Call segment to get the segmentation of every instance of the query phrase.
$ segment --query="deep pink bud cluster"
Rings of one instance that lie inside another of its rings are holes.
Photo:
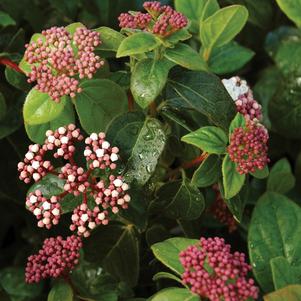
[[[44,157],[44,156],[46,152],[40,145],[36,144],[29,146],[28,151],[25,155],[24,161],[18,163],[18,170],[20,174],[19,176],[20,180],[24,181],[26,184],[30,183],[31,179],[35,180],[33,181],[38,181],[48,173],[48,172],[53,170],[54,168],[50,161],[46,160],[45,162]]]
[[[43,196],[41,190],[36,190],[36,191],[29,193],[26,199],[26,205],[29,210],[34,214],[39,221],[37,225],[40,227],[45,227],[49,229],[54,225],[58,225],[61,213],[61,206],[59,202],[59,197],[53,196],[49,199]]]
[[[258,169],[260,170],[264,168],[269,161],[268,154],[268,147],[267,145],[269,137],[267,129],[264,126],[257,122],[251,121],[247,121],[245,128],[241,127],[234,129],[234,130],[230,137],[230,144],[227,150],[229,154],[231,160],[236,163],[237,171],[241,174],[253,173]]]
[[[245,261],[245,254],[238,252],[231,253],[231,247],[221,238],[216,237],[214,238],[201,238],[199,243],[189,247],[180,253],[180,260],[185,270],[182,276],[183,283],[189,286],[192,292],[204,298],[207,298],[211,301],[245,301],[249,298],[258,299],[258,288],[256,287],[253,279],[247,279],[247,273],[252,269]]]
[[[249,86],[248,86],[246,81],[241,79],[237,76],[229,79],[223,79],[222,81],[225,87],[232,98],[235,101],[237,112],[241,113],[248,120],[255,120],[253,119],[262,120],[262,108],[260,104],[254,99],[253,93]]]
[[[65,127],[61,127],[54,131],[50,130],[46,131],[46,138],[45,143],[41,146],[37,144],[29,146],[29,151],[26,155],[24,161],[18,164],[21,179],[28,183],[32,176],[36,182],[50,172],[63,181],[63,192],[56,196],[52,196],[49,200],[45,198],[39,190],[29,194],[26,200],[26,204],[29,210],[39,219],[38,226],[49,228],[53,225],[58,223],[61,213],[61,202],[66,195],[71,194],[77,197],[82,195],[82,201],[80,205],[73,210],[72,218],[71,231],[77,231],[77,235],[82,235],[86,237],[90,235],[90,231],[100,224],[105,225],[109,222],[109,213],[117,214],[120,209],[127,209],[131,198],[127,193],[129,186],[124,180],[122,176],[117,176],[110,174],[116,167],[116,162],[119,158],[118,154],[119,150],[117,147],[112,147],[109,142],[105,140],[105,133],[93,133],[84,140],[86,145],[83,154],[87,163],[87,168],[79,166],[75,161],[76,144],[85,139],[75,125],[71,124]],[[54,169],[53,165],[48,161],[43,161],[43,157],[47,152],[51,152],[54,158],[62,158],[68,161],[64,166]]]
[[[237,230],[237,222],[234,218],[233,215],[228,208],[227,204],[226,203],[223,199],[217,184],[212,187],[216,194],[216,198],[209,210],[212,215],[222,224],[227,226],[228,228],[229,233],[231,233]]]
[[[127,28],[145,30],[152,33],[156,34],[162,37],[165,37],[187,26],[188,22],[186,17],[182,14],[176,11],[171,7],[167,5],[162,6],[160,2],[156,1],[149,1],[144,3],[144,7],[148,13],[143,13],[139,12],[135,14],[122,13],[119,17],[119,26],[122,28]]]
[[[42,32],[42,37],[35,42],[25,45],[26,49],[24,57],[27,62],[32,65],[31,71],[28,75],[28,82],[37,82],[36,88],[40,91],[48,94],[54,101],[59,102],[62,96],[67,95],[74,98],[76,94],[82,92],[77,77],[81,78],[92,78],[95,73],[104,63],[100,58],[94,54],[95,47],[101,44],[99,33],[89,30],[84,27],[77,28],[73,36],[63,27],[53,27]],[[73,50],[76,46],[77,51]]]
[[[80,238],[73,235],[68,237],[64,240],[61,236],[54,238],[49,238],[45,239],[42,247],[37,254],[28,257],[27,265],[25,271],[25,278],[27,283],[34,283],[50,277],[57,278],[65,274],[70,272],[78,263],[80,255],[79,251],[82,247],[82,243]]]

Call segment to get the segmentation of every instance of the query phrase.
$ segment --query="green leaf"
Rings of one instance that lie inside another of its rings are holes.
[[[207,126],[201,128],[182,137],[181,140],[189,144],[191,144],[201,149],[205,152],[212,154],[225,154],[227,145],[228,138],[225,132],[221,129],[217,127],[211,126]]]
[[[201,22],[205,20],[219,10],[220,8],[218,3],[217,0],[207,0],[205,4],[201,15],[199,21]],[[198,26],[199,26],[199,22],[198,21]]]
[[[66,26],[65,29],[72,35],[76,32],[77,28],[85,27],[86,26],[79,22],[75,22],[77,23],[72,23]]]
[[[15,26],[16,24],[15,20],[8,14],[6,12],[2,11],[0,11],[0,27]]]
[[[246,125],[246,121],[243,115],[239,113],[237,113],[235,117],[232,121],[229,128],[229,139],[232,133],[233,133],[234,129],[242,127],[243,129]]]
[[[170,269],[176,273],[181,276],[184,271],[184,269],[179,259],[179,255],[181,251],[184,251],[187,247],[198,243],[200,240],[178,237],[174,237],[176,238],[171,238],[159,243],[154,244],[151,248],[156,258],[166,266]]]
[[[295,185],[296,180],[295,179],[294,175],[292,173],[291,167],[289,161],[285,158],[282,159],[275,163],[271,170],[267,183],[267,190],[276,192],[284,194],[292,189]]]
[[[113,120],[113,121],[108,128],[107,133],[107,137],[111,144],[119,147],[121,158],[126,162],[127,162],[125,175],[129,181],[136,180],[138,185],[144,185],[149,179],[155,170],[160,156],[164,148],[166,141],[166,137],[160,122],[156,119],[148,117],[146,118],[144,114],[140,112],[131,112],[122,115]]]
[[[172,288],[167,288],[160,291],[150,298],[149,297],[148,301],[195,301],[200,301],[200,297],[196,295],[195,295],[189,290],[185,288],[176,288],[170,287]]]
[[[202,194],[196,186],[191,185],[190,181],[189,181],[184,174],[182,180],[167,183],[161,186],[157,192],[156,198],[152,204],[150,210],[158,208],[161,213],[162,211],[169,218],[173,219],[194,220],[198,218],[201,214],[205,208],[205,202],[204,198]]]
[[[242,175],[237,172],[235,163],[231,161],[231,160],[228,154],[224,157],[224,159],[222,164],[223,184],[226,199],[230,199],[237,195],[241,189],[245,181],[245,176],[244,174]]]
[[[71,102],[68,101],[65,106],[62,112],[54,119],[46,123],[41,124],[37,125],[30,125],[25,123],[25,126],[26,132],[29,138],[34,142],[39,144],[43,144],[46,138],[45,134],[47,130],[55,130],[62,126],[73,124],[75,123],[75,119],[73,106]]]
[[[210,186],[211,185],[218,182],[218,180],[221,174],[220,169],[221,171],[221,163],[220,158],[216,155],[211,155],[206,158],[194,173],[192,177],[191,183],[196,186],[201,188]]]
[[[157,37],[160,41],[165,47],[169,47],[173,48],[175,44],[179,43],[178,42],[187,40],[193,36],[188,32],[188,30],[184,28],[181,28],[183,29],[177,31],[170,35],[166,37],[162,38]]]
[[[268,177],[269,175],[269,169],[267,165],[264,165],[266,166],[262,169],[255,169],[257,170],[253,173],[250,173],[252,176],[258,179],[263,179]]]
[[[15,70],[9,67],[6,67],[5,70],[5,75],[7,82],[16,88],[23,91],[28,92],[30,89],[30,85],[28,84],[26,76],[22,73],[18,72]]]
[[[66,96],[60,99],[62,100],[58,103],[51,99],[49,95],[41,92],[34,88],[30,90],[27,96],[24,104],[23,111],[24,120],[27,124],[34,125],[48,122],[54,119],[62,112],[67,101],[69,101]]]
[[[86,242],[85,251],[86,260],[95,264],[100,263],[103,268],[115,278],[119,281],[123,281],[132,287],[136,285],[139,274],[139,243],[136,230],[133,225],[112,224],[112,223],[105,227],[99,227],[94,231]]]
[[[140,54],[151,51],[152,50],[159,46],[160,44],[159,40],[156,39],[155,36],[149,33],[144,32],[140,32],[131,35],[123,40],[118,48],[118,50],[116,56],[117,58],[139,54]]]
[[[278,4],[282,11],[286,14],[288,18],[294,22],[299,28],[301,25],[301,18],[300,14],[301,8],[301,0],[276,0]]]
[[[274,286],[276,290],[283,288],[289,285],[296,284],[300,283],[301,277],[301,275],[300,268],[298,267],[291,266],[288,262],[286,258],[279,256],[281,257],[276,257],[271,259],[270,262],[271,267]]]
[[[255,53],[251,49],[244,47],[233,41],[232,41],[220,47],[214,49],[210,57],[208,64],[211,71],[217,74],[225,74],[234,72],[240,69],[254,57]]]
[[[40,190],[45,197],[50,199],[52,196],[57,195],[64,192],[64,188],[65,181],[57,176],[52,174],[48,174],[39,181],[35,183],[29,188],[28,193],[33,192],[36,190]]]
[[[75,96],[75,106],[82,126],[87,133],[104,131],[108,123],[116,116],[126,111],[127,109],[127,97],[125,91],[117,84],[107,79],[97,79],[85,81],[79,85],[84,90]]]
[[[156,99],[159,94],[160,94],[166,83],[170,65],[163,61],[162,60],[158,61],[150,59],[142,60],[136,64],[131,77],[131,91],[134,97],[134,99],[140,107],[145,108]]]
[[[175,0],[175,6],[176,10],[180,12],[185,16],[188,18],[191,23],[189,30],[193,32],[194,33],[198,33],[199,29],[198,27],[199,21],[200,18],[204,9],[205,3],[206,5],[206,0]]]
[[[264,301],[299,301],[301,297],[301,285],[290,285],[286,287],[264,296]]]
[[[24,268],[14,267],[8,267],[0,270],[0,284],[7,294],[14,300],[32,300],[39,296],[43,289],[43,283],[35,284],[27,284],[25,281],[24,272]]]
[[[212,74],[200,71],[188,71],[184,72],[182,71],[175,74],[168,82],[166,94],[166,102],[168,105],[181,111],[186,110],[190,112],[193,110],[205,115],[209,120],[213,124],[227,130],[232,119],[234,118],[236,111],[234,103],[232,99],[225,89],[219,78]]]
[[[224,45],[231,41],[242,29],[247,21],[248,17],[248,13],[247,9],[243,6],[239,5],[232,5],[219,10],[200,24],[200,37],[203,47],[205,48],[204,57],[206,60],[210,57],[210,53],[214,47],[219,47]]]
[[[181,43],[178,43],[174,48],[170,48],[166,50],[165,55],[165,57],[176,64],[188,69],[197,71],[206,70],[207,68],[206,64],[200,55],[192,48],[189,45]]]
[[[62,214],[65,214],[71,212],[78,206],[82,203],[83,199],[83,195],[75,196],[74,195],[70,193],[68,194],[60,200],[61,210],[62,210]]]
[[[182,284],[182,280],[180,278],[173,274],[166,272],[160,272],[156,273],[153,277],[153,281],[157,281],[161,279],[167,279],[174,280],[180,283],[181,284]]]
[[[101,45],[98,46],[96,50],[109,51],[117,52],[118,49],[121,43],[124,39],[125,37],[120,33],[108,27],[103,26],[93,30],[100,33],[100,38],[102,42]]]
[[[0,120],[2,120],[5,116],[7,112],[7,107],[5,99],[2,93],[0,91]]]
[[[71,287],[68,283],[61,281],[58,282],[57,281],[50,291],[48,295],[47,301],[73,301],[73,291]]]
[[[285,258],[291,266],[301,266],[301,246],[299,240],[301,233],[301,210],[299,206],[284,196],[273,192],[266,192],[258,201],[253,213],[249,228],[248,239],[248,243],[250,259],[253,267],[253,272],[262,289],[267,292],[273,291],[274,288],[270,263],[271,259],[281,256]]]

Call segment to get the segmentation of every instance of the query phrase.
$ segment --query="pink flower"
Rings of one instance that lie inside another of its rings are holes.
[[[267,152],[268,152],[268,148],[267,144],[269,137],[268,132],[264,126],[257,122],[247,121],[245,129],[241,127],[234,129],[234,130],[230,137],[230,144],[227,150],[229,154],[231,160],[236,163],[237,167],[237,171],[241,174],[253,173],[257,169],[261,170],[268,164],[269,160]]]
[[[68,237],[64,240],[61,236],[54,238],[47,238],[44,242],[41,250],[36,254],[28,257],[27,265],[25,271],[25,278],[27,283],[32,283],[41,281],[43,279],[52,277],[53,278],[57,278],[65,274],[70,272],[75,266],[78,262],[80,255],[79,251],[82,247],[82,243],[80,238],[73,235]]]
[[[245,301],[249,298],[257,299],[259,290],[255,285],[253,279],[247,279],[247,273],[252,269],[245,261],[245,255],[239,252],[231,253],[231,249],[230,245],[226,244],[222,238],[214,237],[216,238],[201,238],[199,243],[189,247],[180,253],[180,260],[185,270],[182,276],[183,283],[189,286],[192,292],[204,298],[207,298],[211,301]]]

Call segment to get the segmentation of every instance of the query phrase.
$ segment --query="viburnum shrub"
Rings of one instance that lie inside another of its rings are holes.
[[[0,63],[1,67],[0,98],[1,179],[0,184],[1,251],[0,256],[0,300],[25,301],[185,301],[301,301],[301,211],[300,207],[301,129],[301,1],[226,0],[98,1],[4,1],[0,3]]]

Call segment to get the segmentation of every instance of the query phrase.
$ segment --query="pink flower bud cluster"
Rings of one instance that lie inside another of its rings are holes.
[[[23,181],[27,184],[30,183],[31,179],[35,181],[39,181],[43,177],[49,172],[53,170],[54,168],[50,161],[44,160],[44,156],[46,152],[44,148],[37,144],[29,145],[28,151],[25,155],[24,161],[18,163],[19,179]]]
[[[47,93],[54,101],[59,102],[61,97],[68,95],[75,98],[76,93],[80,93],[81,89],[79,86],[79,82],[76,77],[83,78],[92,78],[95,73],[104,63],[100,58],[94,54],[95,47],[101,44],[99,33],[89,30],[84,27],[77,28],[73,36],[63,27],[53,27],[42,32],[42,37],[37,40],[25,45],[26,49],[24,57],[27,62],[32,65],[31,71],[28,75],[28,83],[37,82],[36,88],[43,93]],[[77,51],[74,51],[74,47],[77,47]]]
[[[237,112],[241,113],[248,120],[255,120],[253,119],[262,120],[262,108],[260,104],[254,99],[253,93],[249,86],[248,86],[246,81],[241,79],[237,76],[229,79],[223,79],[222,81],[225,87],[230,95],[234,101],[236,105]]]
[[[227,150],[231,160],[236,163],[237,171],[241,174],[253,173],[257,169],[261,170],[269,163],[268,152],[268,147],[267,145],[269,137],[267,129],[264,126],[257,122],[251,121],[247,121],[245,128],[241,127],[234,129],[234,130],[230,137],[230,144]]]
[[[222,224],[227,226],[228,228],[229,233],[231,233],[237,230],[237,222],[228,208],[227,205],[223,199],[219,190],[218,185],[214,185],[213,188],[216,193],[216,199],[214,203],[212,205],[209,210],[210,212],[214,217],[216,219]]]
[[[50,277],[57,278],[65,274],[70,272],[78,263],[80,256],[79,250],[82,248],[82,243],[80,238],[73,235],[68,237],[64,240],[61,236],[54,238],[53,237],[45,239],[42,247],[37,254],[28,257],[27,265],[25,271],[25,278],[27,283],[34,283]]]
[[[61,207],[60,203],[66,195],[71,194],[77,197],[82,195],[82,201],[80,205],[73,210],[72,219],[72,223],[70,229],[85,237],[90,236],[90,231],[94,229],[96,225],[106,225],[109,221],[109,213],[117,214],[120,209],[127,209],[131,198],[127,193],[129,186],[124,180],[122,176],[114,176],[110,172],[116,168],[116,162],[119,158],[118,154],[119,150],[117,147],[112,147],[109,142],[105,140],[105,134],[101,133],[97,134],[93,132],[85,141],[86,146],[83,154],[87,163],[87,169],[79,166],[75,161],[74,157],[76,150],[76,144],[85,139],[79,130],[72,124],[65,127],[61,127],[54,131],[48,130],[46,133],[46,139],[43,146],[37,145],[31,145],[28,152],[25,157],[24,161],[18,164],[21,179],[28,183],[32,176],[36,182],[46,175],[48,171],[64,181],[63,186],[64,192],[56,196],[52,196],[49,200],[45,198],[39,190],[29,194],[26,200],[26,204],[29,210],[36,216],[39,221],[37,226],[49,228],[58,223],[61,213]],[[62,158],[68,161],[63,167],[54,169],[49,161],[43,161],[43,157],[47,152],[52,152],[53,158]],[[49,168],[45,170],[44,165]]]
[[[185,250],[180,253],[180,260],[185,270],[182,276],[183,283],[190,286],[191,291],[196,294],[211,301],[245,301],[249,299],[257,299],[259,291],[255,284],[253,279],[247,279],[247,273],[252,269],[245,261],[245,254],[238,252],[231,253],[231,249],[230,245],[226,244],[222,238],[214,237],[216,238],[201,238],[199,244],[190,246]]]
[[[176,11],[167,5],[161,6],[161,3],[157,1],[149,1],[144,3],[144,7],[148,13],[143,13],[139,12],[135,14],[122,13],[119,17],[119,26],[122,28],[127,28],[145,30],[154,34],[156,34],[162,37],[165,37],[187,26],[188,22],[186,17],[182,14]]]
[[[54,225],[58,225],[61,213],[61,207],[59,202],[59,197],[53,196],[49,199],[43,196],[41,190],[36,190],[36,191],[29,193],[26,199],[26,205],[29,210],[35,215],[38,220],[38,227],[45,227],[49,229]]]

